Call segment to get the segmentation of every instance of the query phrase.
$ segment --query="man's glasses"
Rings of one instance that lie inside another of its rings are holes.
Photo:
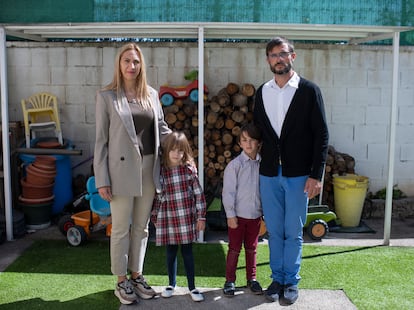
[[[285,59],[293,52],[281,52],[279,53],[275,53],[269,54],[269,57],[273,59],[275,59],[280,58]]]

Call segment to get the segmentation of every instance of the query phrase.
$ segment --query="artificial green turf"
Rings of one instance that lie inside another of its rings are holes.
[[[0,275],[0,309],[94,309],[113,309],[119,306],[118,300],[113,296],[115,277],[110,274],[109,245],[108,241],[92,241],[80,247],[72,247],[63,241],[38,241]],[[413,292],[414,288],[414,248],[404,247],[333,247],[310,245],[304,245],[300,288],[313,289],[343,289],[352,302],[360,309],[411,309],[414,304]],[[196,287],[222,287],[224,280],[227,244],[194,244],[196,275]],[[165,249],[150,243],[145,262],[144,273],[149,283],[154,286],[166,286],[168,281],[165,263]],[[257,265],[257,277],[264,287],[270,284],[270,272],[268,264],[268,246],[262,244],[258,246]],[[244,255],[242,251],[239,261],[236,285],[241,286],[246,284]],[[187,286],[182,260],[179,254],[177,286]]]

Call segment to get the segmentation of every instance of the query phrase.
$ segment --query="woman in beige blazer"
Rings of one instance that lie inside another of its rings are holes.
[[[155,191],[160,189],[159,180],[159,152],[161,140],[171,131],[165,122],[157,91],[147,84],[144,59],[140,49],[135,43],[129,43],[121,47],[115,59],[115,68],[112,82],[97,93],[96,102],[96,138],[94,156],[94,173],[98,190],[101,197],[111,203],[112,229],[110,242],[111,270],[113,274],[117,276],[115,294],[123,304],[130,304],[138,301],[138,296],[144,299],[155,297],[155,292],[146,282],[142,274],[148,236],[148,224]],[[128,280],[128,271],[130,275]]]

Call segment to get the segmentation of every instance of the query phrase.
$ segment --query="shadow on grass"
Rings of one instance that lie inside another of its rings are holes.
[[[36,298],[18,301],[12,303],[4,304],[0,304],[0,310],[6,310],[29,309],[34,310],[57,309],[64,310],[69,309],[67,310],[74,309],[80,310],[87,309],[117,309],[119,306],[119,302],[114,296],[113,290],[108,290],[88,295],[75,299],[67,301],[51,300],[44,300],[40,298]]]
[[[110,274],[110,266],[109,241],[92,241],[78,247],[73,247],[59,240],[38,240],[28,249],[13,263],[6,270],[6,272],[33,273],[70,274],[81,274],[106,275]],[[225,262],[226,250],[222,244],[194,244],[193,249],[196,271],[196,276],[222,276],[225,272]],[[166,275],[167,273],[165,258],[165,247],[157,247],[153,242],[149,242],[145,260],[145,274]],[[182,261],[181,253],[178,251],[178,275],[185,275],[185,270]]]
[[[373,248],[382,247],[381,245],[374,245],[376,246],[356,247],[351,248],[349,247],[336,247],[335,248],[334,252],[332,249],[333,247],[320,247],[321,253],[310,254],[308,255],[304,254],[302,257],[302,260],[317,258],[327,256],[337,255],[355,252],[373,249]],[[269,266],[269,261],[268,261],[261,263],[257,262],[257,267],[265,266]],[[312,252],[316,249],[312,247]],[[305,253],[307,249],[304,249]]]
[[[369,250],[377,247],[381,247],[380,245],[377,245],[373,246],[358,247],[352,248],[338,248],[338,250],[336,251],[332,251],[321,253],[314,254],[310,255],[306,255],[302,256],[302,259],[309,259],[321,257],[325,256],[336,255],[340,254],[356,252],[360,251]]]

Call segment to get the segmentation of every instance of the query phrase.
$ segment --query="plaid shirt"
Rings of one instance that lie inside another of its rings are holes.
[[[156,245],[187,244],[194,242],[197,236],[196,225],[197,218],[204,218],[206,211],[206,203],[204,194],[197,175],[196,168],[190,165],[181,165],[171,168],[161,167],[161,192],[155,196],[151,218],[156,228]]]

